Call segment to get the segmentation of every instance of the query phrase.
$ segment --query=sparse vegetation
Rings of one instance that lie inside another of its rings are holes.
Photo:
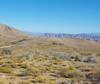
[[[23,40],[13,41],[19,43],[15,44],[12,46],[6,48],[1,47],[5,44],[2,45],[0,42],[1,49],[0,47],[0,84],[71,84],[69,83],[76,84],[90,84],[94,83],[95,84],[100,83],[100,72],[98,68],[100,67],[100,44],[96,42],[93,43],[93,44],[86,41],[75,39],[59,39],[55,38],[49,39],[51,38],[45,38],[31,37],[30,40]],[[4,42],[6,42],[8,41],[7,45],[11,45],[10,41],[8,40]],[[77,45],[77,41],[78,43],[80,46]]]

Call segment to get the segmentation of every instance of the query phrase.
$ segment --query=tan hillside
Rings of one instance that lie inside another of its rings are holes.
[[[0,46],[2,42],[3,44],[9,42],[7,43],[11,42],[21,40],[27,37],[27,35],[23,32],[20,31],[16,29],[3,24],[0,24],[0,42],[1,40],[0,44]]]
[[[9,38],[13,38],[20,37],[24,36],[24,33],[18,30],[3,24],[0,24],[0,36],[8,37]]]

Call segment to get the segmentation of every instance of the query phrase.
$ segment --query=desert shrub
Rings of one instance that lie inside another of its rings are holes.
[[[46,70],[48,71],[52,71],[53,68],[50,66],[46,66]]]
[[[4,66],[0,67],[0,72],[5,73],[10,73],[11,71],[11,67],[10,67],[6,65],[7,66]]]
[[[17,69],[11,73],[14,75],[17,76],[26,76],[30,75],[29,71],[26,69],[24,69],[20,68],[22,69]]]
[[[3,63],[3,61],[0,61],[0,65],[4,64]]]
[[[77,78],[79,75],[79,73],[75,71],[70,71],[64,75],[66,78]]]
[[[79,74],[75,67],[72,66],[68,68],[63,68],[59,69],[57,73],[58,75],[58,76],[66,78],[70,78],[79,77],[80,76],[80,72]]]
[[[0,81],[0,84],[4,84],[4,82],[2,81]]]
[[[59,62],[58,60],[52,60],[52,63],[56,65],[60,63]]]
[[[48,77],[40,75],[41,76],[37,76],[35,79],[37,82],[42,83],[46,83],[48,81]]]
[[[30,84],[30,82],[25,81],[22,81],[18,82],[18,84]]]
[[[12,63],[10,63],[11,68],[16,68],[18,66],[16,64]]]
[[[80,84],[78,83],[74,83],[69,79],[59,79],[61,80],[56,80],[56,84]]]
[[[100,56],[100,53],[95,54],[98,56]]]
[[[72,66],[71,66],[67,69],[70,71],[76,71],[76,68]]]
[[[12,53],[12,49],[8,48],[6,48],[2,50],[2,54],[5,55],[11,55]]]
[[[27,67],[27,65],[22,63],[23,64],[19,64],[20,68],[22,68],[26,69]]]
[[[80,55],[85,56],[91,56],[93,54],[90,52],[80,52]]]
[[[66,58],[66,53],[62,52],[56,52],[54,53],[53,54],[54,57],[52,58],[57,60],[59,58],[65,60]]]
[[[51,80],[50,79],[49,84],[55,84],[55,81]]]
[[[40,74],[41,72],[40,68],[38,67],[31,67],[27,70],[31,71],[29,72],[36,76]]]
[[[95,72],[91,72],[87,74],[86,73],[86,78],[92,82],[94,82],[96,84],[96,83],[99,84],[100,82],[100,73],[99,69],[97,70],[93,71]]]

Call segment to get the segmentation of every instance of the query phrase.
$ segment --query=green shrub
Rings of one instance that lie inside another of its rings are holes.
[[[11,72],[11,68],[8,66],[4,66],[0,67],[0,72],[5,73],[10,73]]]
[[[54,84],[56,83],[52,80],[50,80],[49,84]]]
[[[38,82],[41,83],[46,83],[48,80],[48,78],[44,76],[38,76],[34,79]]]

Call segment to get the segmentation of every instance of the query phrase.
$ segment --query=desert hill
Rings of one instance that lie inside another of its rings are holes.
[[[27,36],[24,32],[23,32],[16,29],[8,26],[9,25],[1,24],[0,25],[0,45],[4,44],[15,41],[21,40],[28,37]]]
[[[3,36],[11,38],[20,37],[24,36],[24,33],[18,30],[8,26],[3,24],[0,24],[0,36]]]

